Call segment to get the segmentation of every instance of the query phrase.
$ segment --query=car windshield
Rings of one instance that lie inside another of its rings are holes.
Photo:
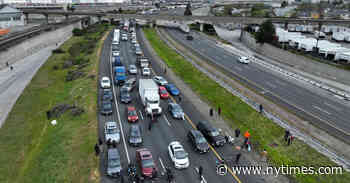
[[[200,137],[196,139],[196,142],[199,143],[206,143],[206,139],[204,137]]]
[[[162,89],[160,91],[161,94],[166,94],[168,92],[166,90]]]
[[[101,82],[105,83],[109,83],[109,80],[104,80]]]
[[[153,168],[154,167],[154,163],[152,159],[146,159],[142,160],[142,167],[145,168]]]
[[[219,132],[216,130],[214,130],[210,132],[211,136],[215,136],[214,137],[219,135]]]
[[[144,72],[150,72],[150,70],[146,68],[145,67]]]
[[[109,163],[109,167],[112,168],[116,168],[121,166],[120,161],[121,160],[115,159],[110,159]]]
[[[132,129],[131,132],[131,136],[136,137],[140,137],[141,135],[140,136],[140,131],[135,129]]]
[[[130,110],[132,111],[128,111],[128,115],[131,116],[136,116],[137,114],[135,110]]]
[[[187,158],[187,156],[186,152],[182,150],[177,150],[179,151],[175,151],[175,155],[176,159],[183,159]]]
[[[104,106],[105,109],[109,109],[112,108],[112,104],[110,103],[105,103]]]
[[[118,129],[116,128],[111,128],[107,129],[107,132],[105,133],[109,134],[113,134],[118,133]]]
[[[180,106],[178,105],[174,105],[173,107],[173,111],[178,112],[182,112],[182,110]]]

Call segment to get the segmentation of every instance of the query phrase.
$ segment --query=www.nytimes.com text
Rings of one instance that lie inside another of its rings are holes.
[[[342,174],[343,172],[343,168],[339,166],[324,166],[316,168],[311,166],[287,166],[289,165],[283,166],[284,165],[277,167],[269,166],[265,167],[259,166],[236,166],[230,167],[230,168],[234,174],[241,175],[271,175],[269,176],[288,175],[299,174],[308,175],[308,174],[315,175],[329,175]],[[227,165],[222,164],[217,166],[217,174],[222,175],[226,175],[228,171],[228,169]]]

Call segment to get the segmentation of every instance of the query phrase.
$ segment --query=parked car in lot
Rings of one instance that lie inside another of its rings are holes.
[[[129,65],[129,66],[128,70],[130,74],[137,74],[137,69],[136,65]]]
[[[238,62],[245,64],[249,64],[250,62],[249,58],[247,57],[242,56],[238,58]]]
[[[117,148],[110,148],[112,149],[108,149],[107,154],[107,175],[113,177],[119,177],[121,174],[122,168],[121,163],[120,154]]]
[[[169,83],[161,76],[154,76],[153,79],[158,85],[163,86]]]
[[[102,115],[108,115],[112,114],[113,110],[112,109],[112,102],[110,101],[103,101],[101,104],[101,111],[100,111]]]
[[[207,141],[201,132],[197,130],[190,130],[187,135],[189,141],[194,148],[196,152],[197,151],[201,153],[205,153],[209,151],[209,145]]]
[[[159,88],[159,92],[160,98],[164,99],[168,99],[169,98],[169,94],[166,89],[165,87],[161,86]]]
[[[131,78],[127,80],[126,80],[123,86],[124,88],[128,88],[127,89],[130,93],[134,88],[136,84],[136,78]]]
[[[112,121],[114,122],[106,122],[105,125],[105,137],[106,141],[114,142],[119,143],[120,141],[120,131],[118,127],[116,122]]]
[[[127,117],[129,122],[136,122],[138,119],[138,117],[136,109],[134,106],[128,106],[127,109]]]
[[[129,135],[129,144],[132,146],[141,146],[143,142],[141,131],[141,127],[139,125],[135,124],[130,126]]]
[[[122,103],[130,103],[132,99],[130,94],[127,88],[123,87],[121,87],[120,90],[120,98]]]
[[[136,159],[140,168],[141,172],[142,177],[155,178],[154,176],[158,170],[157,169],[155,161],[153,159],[151,151],[146,148],[144,148],[136,150]]]
[[[176,103],[169,103],[168,105],[168,109],[173,118],[178,119],[182,119],[182,120],[186,119],[184,117],[184,113],[180,105]]]
[[[146,76],[150,76],[151,75],[151,71],[150,68],[146,67],[144,68],[142,68],[142,75]]]
[[[174,141],[169,144],[168,149],[169,155],[171,160],[174,164],[175,168],[181,169],[186,168],[188,168],[190,164],[188,156],[188,154],[184,149],[182,145],[178,141]]]
[[[106,89],[111,87],[111,82],[109,78],[110,77],[102,77],[100,85],[101,85],[101,88],[106,88]]]
[[[113,101],[113,94],[111,89],[103,89],[102,94],[102,101]]]
[[[174,96],[176,96],[180,95],[180,92],[178,88],[173,84],[166,84],[165,87],[170,94]]]
[[[225,137],[220,133],[218,129],[214,128],[209,122],[205,121],[200,121],[197,125],[197,129],[202,133],[209,143],[213,145],[214,146],[224,146],[224,145],[226,142]]]

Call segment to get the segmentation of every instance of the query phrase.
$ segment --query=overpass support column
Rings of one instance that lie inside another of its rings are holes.
[[[49,18],[48,14],[44,14],[45,18],[46,25],[47,24],[49,24]]]
[[[288,22],[285,22],[284,27],[285,30],[288,30]]]
[[[65,16],[66,21],[67,20],[69,19],[69,15],[67,13]]]
[[[28,13],[24,13],[24,23],[25,25],[28,24],[29,18],[29,14]]]
[[[203,32],[204,28],[204,24],[202,23],[200,23],[200,31]]]

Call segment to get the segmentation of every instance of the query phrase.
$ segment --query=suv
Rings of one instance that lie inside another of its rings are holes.
[[[140,167],[141,173],[143,177],[146,177],[153,178],[157,177],[157,170],[155,162],[153,159],[151,151],[146,148],[144,148],[136,150],[136,159]]]
[[[115,122],[106,122],[105,127],[105,137],[106,141],[110,140],[110,142],[116,141],[114,142],[118,143],[120,142],[120,131],[118,127],[117,128],[117,123]]]
[[[209,143],[213,145],[214,146],[225,146],[223,145],[227,142],[226,141],[224,136],[220,134],[219,130],[213,127],[209,122],[205,121],[200,121],[197,125],[197,129],[202,133]]]
[[[131,125],[129,132],[129,144],[132,146],[141,146],[143,142],[141,131],[141,129],[139,125]]]
[[[205,153],[209,151],[209,146],[206,139],[205,139],[203,135],[200,131],[196,130],[190,130],[187,135],[188,139],[196,151],[200,152],[201,153]]]
[[[120,154],[117,148],[111,148],[113,149],[108,149],[107,156],[108,159],[107,164],[107,175],[113,177],[117,177],[121,175],[122,168],[121,165]]]

